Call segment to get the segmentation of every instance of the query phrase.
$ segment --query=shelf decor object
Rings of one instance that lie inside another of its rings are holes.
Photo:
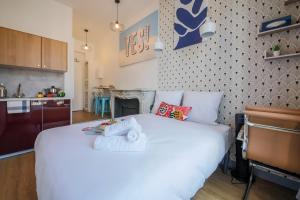
[[[292,19],[291,15],[283,17],[282,17],[268,21],[262,23],[260,30],[260,32],[270,31],[271,30],[280,28],[284,27],[289,26],[292,24]]]
[[[259,37],[266,35],[273,34],[273,33],[277,33],[281,32],[295,29],[300,28],[300,23],[295,23],[297,24],[294,24],[287,26],[275,29],[274,29],[267,31],[262,31],[264,32],[259,31],[258,34]]]
[[[277,44],[272,47],[273,56],[277,57],[280,56],[281,51],[279,50],[281,49],[279,44]]]
[[[300,0],[286,0],[284,4],[287,5],[294,4],[292,3],[300,2]]]

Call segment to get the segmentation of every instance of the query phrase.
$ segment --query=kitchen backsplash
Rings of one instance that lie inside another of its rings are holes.
[[[34,97],[37,93],[37,92],[41,91],[45,88],[49,88],[53,85],[58,88],[64,88],[64,74],[60,73],[40,71],[33,70],[27,69],[22,69],[2,68],[1,66],[0,71],[0,83],[3,83],[7,89],[8,95],[8,97],[12,97],[12,95],[16,93],[19,82],[22,86],[21,89],[22,93],[24,93],[26,97]]]

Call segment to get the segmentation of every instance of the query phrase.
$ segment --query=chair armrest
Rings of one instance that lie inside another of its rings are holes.
[[[282,108],[270,107],[254,106],[246,106],[245,110],[248,111],[255,111],[262,112],[277,113],[284,114],[295,115],[299,115],[300,117],[300,109],[296,109]]]
[[[248,115],[248,117],[256,117],[268,119],[278,120],[294,122],[300,123],[300,112],[299,115],[294,114],[290,114],[275,112],[259,111],[247,110],[243,112],[245,113],[244,114]]]

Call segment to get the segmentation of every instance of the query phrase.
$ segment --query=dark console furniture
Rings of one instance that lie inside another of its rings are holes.
[[[70,104],[70,100],[42,100],[38,101],[30,101],[30,112],[26,113],[8,114],[7,111],[7,101],[0,101],[0,156],[3,155],[22,151],[32,149],[36,138],[41,131],[51,128],[67,125],[69,125],[71,121],[70,117],[71,115]]]
[[[245,183],[248,182],[249,175],[249,162],[248,160],[244,160],[242,156],[242,146],[243,142],[239,140],[236,139],[235,143],[236,145],[236,169],[231,172],[233,177],[240,181],[245,182]],[[240,113],[235,115],[235,135],[237,139],[238,134],[243,126],[244,124],[244,114]]]

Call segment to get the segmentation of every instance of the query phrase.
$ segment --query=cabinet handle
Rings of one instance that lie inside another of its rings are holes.
[[[39,65],[38,63],[37,67],[41,67],[40,63]]]
[[[46,68],[48,66],[45,65],[42,67]]]

